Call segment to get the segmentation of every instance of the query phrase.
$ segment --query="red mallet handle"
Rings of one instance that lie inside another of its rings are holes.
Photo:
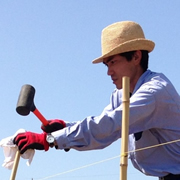
[[[47,126],[49,123],[45,118],[38,110],[37,107],[33,112],[37,117],[43,124],[45,126]]]

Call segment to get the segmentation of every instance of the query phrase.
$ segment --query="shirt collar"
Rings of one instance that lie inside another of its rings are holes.
[[[153,72],[150,70],[148,70],[144,72],[140,77],[137,83],[136,84],[136,85],[132,94],[134,94],[144,82],[146,78],[147,77]]]

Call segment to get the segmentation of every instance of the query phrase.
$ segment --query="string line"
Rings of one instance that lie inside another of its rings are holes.
[[[36,179],[39,180],[44,180],[58,176],[69,173],[75,171],[85,168],[96,165],[97,164],[104,163],[104,162],[112,160],[117,158],[121,156],[119,155],[117,156],[103,160],[93,163],[83,166],[69,170],[64,172],[60,173],[50,176],[40,179]]]
[[[137,149],[135,150],[129,151],[127,152],[128,154],[134,152],[140,151],[152,148],[159,147],[157,146],[162,146],[173,143],[180,141],[180,139],[176,139],[178,140],[173,140],[168,142],[162,143],[159,144],[146,147]]]
[[[83,166],[76,168],[60,173],[50,176],[44,178],[38,179],[36,180],[44,180],[56,177],[57,176],[58,176],[69,173],[75,171],[86,168],[92,166],[96,165],[97,164],[104,163],[104,162],[112,160],[126,155],[130,153],[144,150],[157,147],[162,146],[173,143],[178,142],[180,141],[180,139],[176,139],[178,140],[173,140],[168,142],[162,143],[155,145],[150,146],[142,148],[141,148],[134,150],[126,152],[123,154],[116,156],[114,156],[114,157],[103,160],[93,163]]]

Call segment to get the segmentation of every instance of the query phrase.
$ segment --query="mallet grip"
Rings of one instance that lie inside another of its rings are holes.
[[[45,126],[47,126],[49,123],[45,118],[38,110],[37,107],[33,112],[37,117],[43,124]]]

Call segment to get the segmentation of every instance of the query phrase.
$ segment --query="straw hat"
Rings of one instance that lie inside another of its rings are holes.
[[[123,22],[118,22],[110,25],[103,29],[101,39],[102,52],[102,56],[92,61],[94,63],[98,63],[103,62],[103,59],[110,56],[126,52],[138,50],[146,50],[150,53],[154,48],[155,44],[153,41],[146,39],[145,38],[143,31],[140,25],[134,22],[130,21],[121,21]]]

